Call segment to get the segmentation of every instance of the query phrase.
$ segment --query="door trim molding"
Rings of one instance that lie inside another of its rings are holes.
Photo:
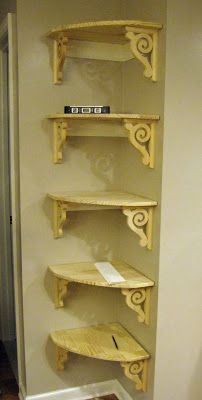
[[[13,263],[14,285],[15,312],[16,326],[17,349],[18,363],[18,368],[19,384],[21,381],[23,375],[23,381],[25,384],[24,341],[24,337],[22,295],[22,283],[21,260],[20,215],[20,197],[19,174],[19,158],[18,117],[18,82],[17,59],[17,33],[16,18],[15,14],[9,13],[0,25],[0,51],[1,55],[6,46],[8,49],[8,69],[9,91],[9,136],[10,142],[9,146],[10,166],[10,185],[11,193],[10,197],[12,217],[12,243]]]

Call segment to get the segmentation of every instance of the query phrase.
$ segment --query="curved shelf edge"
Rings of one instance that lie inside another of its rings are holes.
[[[146,28],[161,30],[163,26],[162,24],[156,23],[137,20],[113,20],[109,21],[94,21],[78,23],[77,24],[61,25],[51,30],[47,34],[47,36],[55,39],[63,32],[67,34],[68,36],[73,35],[78,32],[82,39],[82,32],[92,30],[92,35],[100,32],[103,33],[103,29],[105,33],[112,33],[112,29],[115,33],[114,34],[120,35],[120,33],[124,33],[124,28],[127,26]]]
[[[114,361],[119,362],[122,367],[126,376],[133,381],[137,390],[146,391],[147,379],[147,374],[148,360],[150,356],[138,342],[118,323],[113,323],[109,324],[104,324],[82,328],[78,328],[74,329],[57,331],[50,333],[50,337],[56,347],[56,366],[58,370],[65,370],[65,364],[69,358],[69,353],[75,353],[84,356],[101,360]]]
[[[111,261],[110,263],[125,280],[125,282],[109,284],[100,273],[93,262],[86,262],[67,264],[50,265],[48,268],[55,278],[55,304],[56,308],[64,307],[64,302],[68,292],[68,285],[73,282],[79,284],[120,289],[121,293],[125,296],[125,300],[128,307],[132,309],[137,315],[138,321],[147,325],[149,325],[150,306],[150,293],[151,289],[154,285],[154,282],[139,272],[129,265],[122,261]]]

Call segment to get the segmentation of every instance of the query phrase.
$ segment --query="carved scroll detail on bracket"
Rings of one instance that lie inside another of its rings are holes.
[[[147,380],[147,369],[148,361],[146,360],[140,360],[142,361],[126,362],[122,362],[121,365],[124,369],[124,371],[125,375],[135,383],[136,390],[140,390],[144,392],[146,392]]]
[[[154,81],[158,80],[156,76],[157,74],[157,32],[153,31],[149,29],[140,29],[136,28],[126,27],[126,32],[125,37],[130,41],[130,45],[132,52],[137,59],[143,64],[144,68],[144,76],[153,80]]]
[[[61,84],[63,77],[63,67],[67,53],[68,38],[61,34],[55,41],[54,39],[54,58],[53,62],[54,62],[53,66],[54,78],[54,84]]]
[[[151,168],[155,167],[154,166],[154,124],[152,123],[137,123],[126,120],[124,120],[124,125],[126,129],[128,132],[128,136],[129,140],[134,147],[140,152],[142,156],[142,160],[143,164],[148,166]]]
[[[69,353],[68,351],[61,348],[57,346],[56,349],[56,368],[59,370],[63,371],[65,368],[65,363],[68,361],[69,357]]]
[[[133,310],[137,313],[138,317],[138,321],[142,323],[149,324],[149,320],[150,302],[150,288],[139,288],[137,289],[122,289],[121,292],[125,297],[126,295],[126,304]]]
[[[67,291],[69,282],[67,280],[61,279],[56,277],[56,289],[55,304],[56,308],[59,308],[64,307],[64,300],[67,295]]]
[[[63,236],[63,227],[67,220],[67,205],[64,203],[60,201],[56,200],[54,200],[54,214],[53,218],[54,224],[54,238],[59,238]]]
[[[151,250],[152,229],[152,209],[151,207],[147,209],[141,208],[132,209],[128,208],[123,208],[122,210],[123,214],[127,216],[127,223],[130,229],[138,235],[140,239],[139,243],[141,247],[146,247]]]
[[[54,163],[61,163],[63,158],[63,148],[65,144],[67,139],[68,127],[68,123],[65,121],[54,121],[54,127],[53,136],[54,134],[53,141],[53,159]]]

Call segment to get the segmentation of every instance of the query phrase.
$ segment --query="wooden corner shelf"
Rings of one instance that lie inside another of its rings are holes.
[[[154,166],[154,145],[156,124],[160,118],[156,115],[126,114],[56,114],[50,115],[47,118],[53,121],[53,159],[54,163],[61,163],[63,158],[63,148],[67,140],[67,136],[78,136],[80,135],[73,130],[75,129],[70,129],[69,123],[76,120],[83,121],[108,121],[118,123],[123,125],[123,133],[121,135],[114,130],[114,132],[107,136],[120,137],[124,137],[127,135],[130,143],[141,153],[143,164],[153,168]],[[101,133],[97,134],[96,131],[92,136],[106,136],[106,133]],[[86,134],[87,137],[90,134]]]
[[[128,193],[120,192],[114,192],[72,192],[50,193],[47,196],[53,200],[53,218],[54,238],[59,238],[63,236],[63,228],[65,223],[66,223],[68,211],[81,211],[109,209],[120,209],[127,218],[127,224],[129,227],[140,239],[139,244],[143,247],[152,248],[152,221],[153,207],[157,205],[157,202],[143,197]]]
[[[64,307],[64,300],[67,294],[69,284],[73,282],[85,285],[89,285],[120,289],[121,293],[125,296],[126,303],[131,309],[137,313],[138,321],[142,323],[149,324],[150,304],[150,294],[151,288],[155,283],[129,265],[122,261],[112,261],[110,262],[126,281],[118,283],[109,284],[100,273],[93,262],[86,262],[66,264],[50,265],[49,269],[56,279],[56,285],[55,304],[56,308]]]
[[[118,323],[113,323],[109,324],[102,324],[100,325],[74,329],[51,332],[50,337],[56,347],[56,366],[58,370],[64,370],[65,364],[69,358],[69,353],[75,353],[87,357],[103,360],[119,362],[124,371],[125,375],[134,382],[137,390],[146,391],[147,381],[147,376],[148,360],[150,356],[138,342]],[[114,343],[113,336],[115,340]],[[117,345],[116,348],[115,341]]]
[[[157,80],[157,58],[158,36],[158,31],[162,29],[162,25],[158,23],[154,23],[131,20],[118,20],[116,21],[105,21],[89,22],[60,26],[48,32],[47,36],[54,40],[54,55],[53,60],[54,82],[56,84],[60,84],[63,79],[63,68],[65,59],[70,51],[70,41],[81,41],[123,45],[128,42],[130,46],[132,57],[137,59],[143,65],[145,77],[155,81]],[[86,58],[90,58],[87,53]],[[104,59],[112,59],[107,57]]]

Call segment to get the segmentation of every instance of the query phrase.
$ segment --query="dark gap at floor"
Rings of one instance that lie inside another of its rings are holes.
[[[18,385],[12,370],[5,350],[2,342],[0,340],[0,400],[19,400],[18,395]]]
[[[0,340],[0,400],[19,400],[18,394],[19,388],[18,390],[18,385],[14,375],[11,367],[4,347],[2,342]],[[118,399],[114,394],[110,394],[105,396],[97,397],[90,399],[91,400],[118,400]]]
[[[112,394],[110,395],[103,396],[99,397],[96,397],[89,400],[117,400],[119,399],[115,396],[117,395]]]

